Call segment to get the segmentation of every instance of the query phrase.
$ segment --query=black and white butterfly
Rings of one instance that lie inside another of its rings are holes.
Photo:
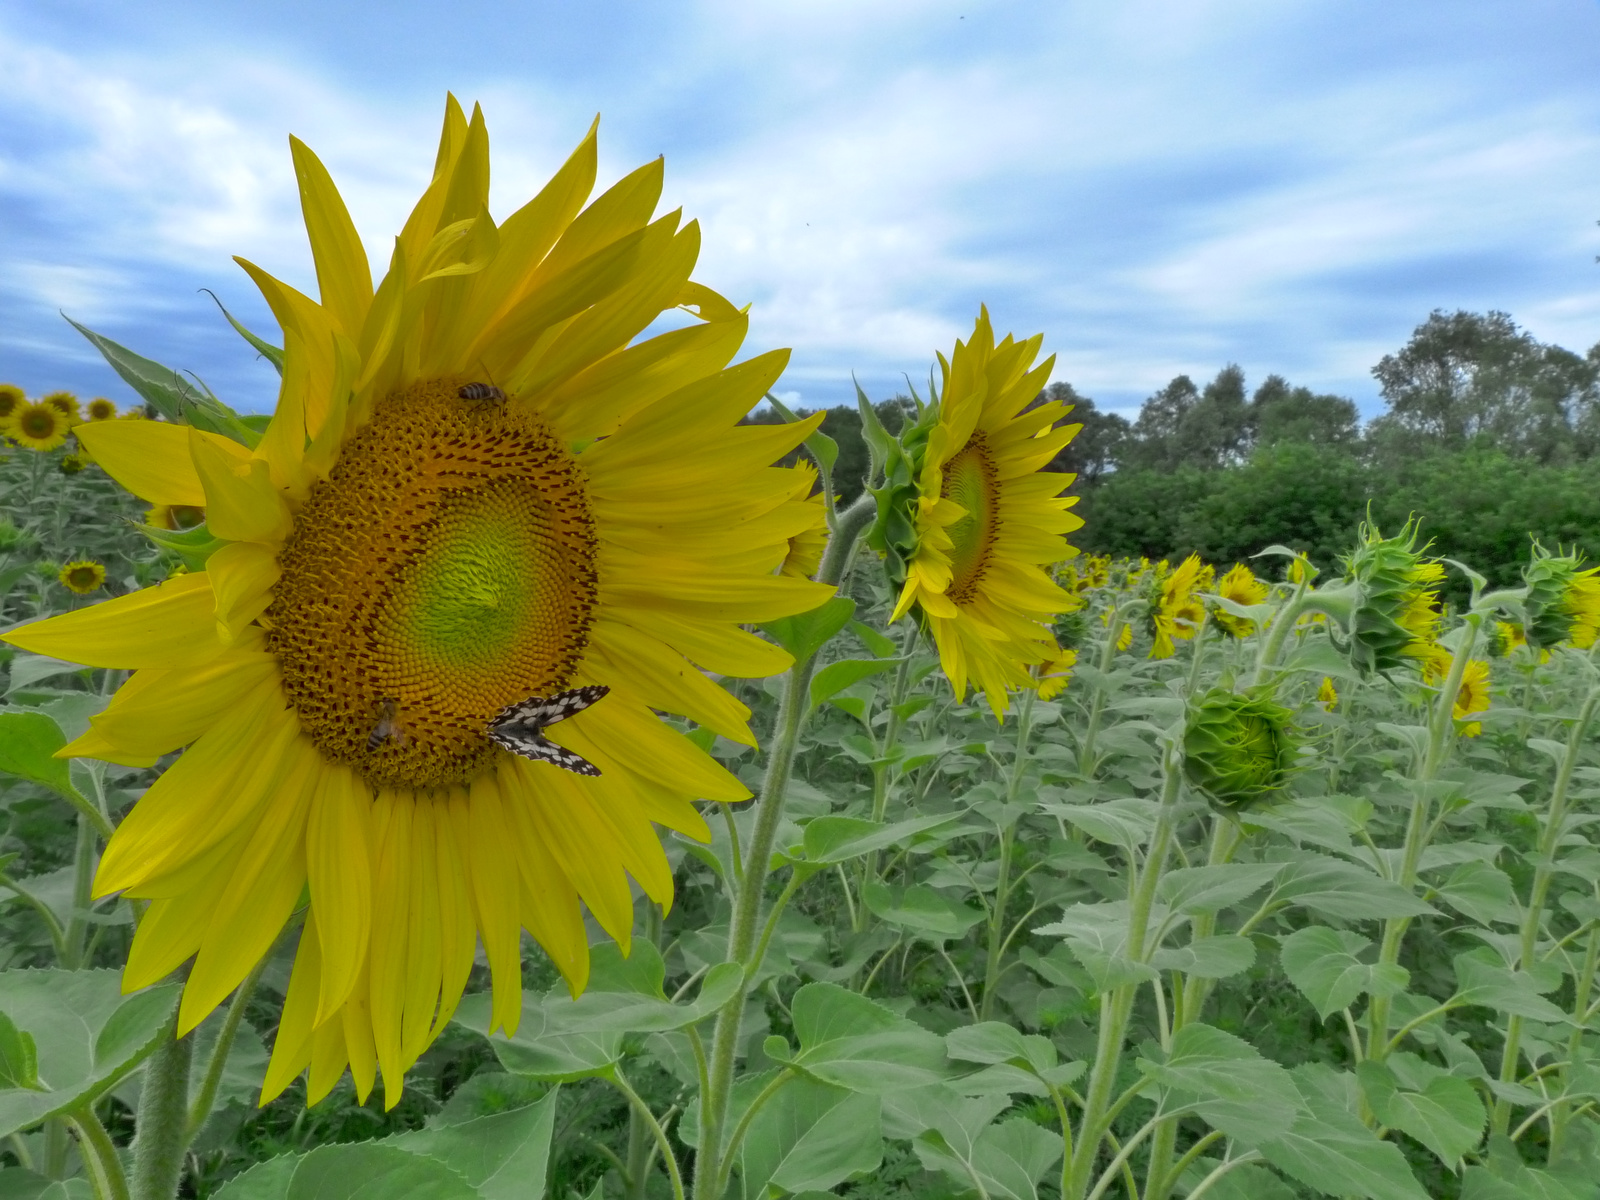
[[[487,734],[494,743],[515,754],[536,761],[543,761],[580,775],[597,776],[601,774],[599,768],[574,752],[553,743],[543,736],[544,729],[591,706],[607,695],[610,689],[604,685],[589,685],[543,697],[535,696],[507,706],[493,718]]]

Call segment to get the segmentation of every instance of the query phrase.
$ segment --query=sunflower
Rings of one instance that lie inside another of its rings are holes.
[[[1240,606],[1251,606],[1263,603],[1269,594],[1269,584],[1256,578],[1249,567],[1243,564],[1236,564],[1217,582],[1216,595]],[[1230,636],[1239,639],[1250,636],[1255,630],[1255,621],[1237,616],[1219,607],[1215,614],[1217,622]]]
[[[156,504],[146,511],[145,525],[157,530],[180,531],[196,528],[205,522],[205,509],[199,505],[171,504]]]
[[[805,579],[811,578],[818,570],[827,540],[827,515],[821,492],[813,494],[818,476],[816,468],[812,463],[801,459],[792,469],[795,479],[790,499],[792,504],[797,504],[810,514],[811,523],[788,539],[788,549],[780,569],[780,575]]]
[[[27,402],[24,390],[12,384],[0,384],[0,434],[8,433],[13,422]]]
[[[326,170],[302,143],[291,142],[322,300],[318,303],[246,262],[284,330],[283,382],[273,420],[254,449],[187,426],[154,421],[89,423],[80,432],[108,474],[152,504],[204,507],[217,548],[201,571],[6,635],[25,650],[138,672],[64,754],[142,765],[189,745],[122,822],[96,873],[95,891],[151,898],[123,975],[126,990],[145,987],[192,957],[177,1031],[194,1029],[269,950],[306,889],[310,900],[262,1097],[269,1100],[309,1065],[309,1100],[323,1098],[348,1066],[364,1098],[380,1073],[392,1107],[406,1071],[452,1017],[482,939],[493,987],[493,1027],[515,1030],[521,1009],[520,924],[542,945],[576,994],[588,980],[584,910],[627,950],[634,904],[628,877],[655,903],[670,903],[673,877],[653,824],[708,838],[694,800],[740,801],[749,789],[651,711],[663,709],[749,745],[748,710],[704,673],[762,677],[788,668],[790,655],[739,627],[814,609],[833,589],[774,573],[810,515],[792,502],[793,474],[771,465],[818,423],[737,426],[786,366],[783,350],[727,367],[746,333],[746,314],[690,278],[700,234],[676,212],[651,221],[663,180],[658,158],[584,208],[597,171],[594,129],[536,198],[498,226],[487,213],[488,139],[480,111],[468,120],[450,97],[433,178],[399,236],[387,276],[373,289],[362,243]],[[499,714],[534,697],[555,698],[571,718],[521,744],[542,761],[510,753],[488,735]],[[693,306],[697,323],[635,342],[660,313]]]
[[[1070,680],[1079,655],[1075,649],[1068,648],[1059,650],[1055,657],[1039,667],[1038,695],[1041,700],[1051,700],[1062,691]]]
[[[39,402],[48,405],[55,409],[65,417],[70,424],[74,424],[80,419],[80,405],[76,395],[66,391],[57,391],[44,395]]]
[[[1195,637],[1205,616],[1204,604],[1196,593],[1209,585],[1214,577],[1214,568],[1203,565],[1197,554],[1192,554],[1175,568],[1159,576],[1151,585],[1151,596],[1148,616],[1153,642],[1149,657],[1154,659],[1171,657],[1175,652],[1175,639],[1187,640]]]
[[[58,448],[65,442],[69,429],[68,420],[57,407],[43,402],[23,404],[17,411],[6,432],[21,445],[38,452],[44,452]]]
[[[1471,659],[1465,665],[1453,709],[1454,719],[1461,720],[1485,711],[1490,707],[1490,664],[1485,660]],[[1480,722],[1467,722],[1461,729],[1463,736],[1476,737],[1481,733],[1482,727]]]
[[[1338,704],[1339,696],[1331,677],[1324,676],[1317,694],[1317,702],[1327,711],[1331,712]]]
[[[1488,649],[1493,656],[1498,658],[1505,657],[1527,644],[1527,640],[1524,627],[1519,623],[1496,620],[1488,633]]]
[[[58,581],[75,594],[85,595],[97,590],[104,585],[106,574],[105,568],[101,563],[90,560],[78,560],[62,566],[57,574]]]
[[[1042,334],[1017,343],[1009,334],[997,344],[986,308],[981,311],[969,342],[957,341],[949,360],[939,354],[942,383],[939,397],[917,424],[903,433],[900,444],[907,470],[902,486],[887,485],[880,493],[880,518],[872,542],[887,553],[901,590],[890,621],[914,609],[936,643],[943,669],[958,696],[964,696],[969,682],[983,693],[998,718],[1007,711],[1007,688],[1033,686],[1028,667],[1050,661],[1056,651],[1048,623],[1081,602],[1056,584],[1044,569],[1076,553],[1064,537],[1083,523],[1068,511],[1078,498],[1060,495],[1076,476],[1043,471],[1082,426],[1058,426],[1070,408],[1054,401],[1030,407],[1049,377],[1053,356],[1034,368]]]
[[[115,403],[108,398],[96,397],[90,401],[87,407],[87,414],[88,420],[98,422],[117,418],[117,409]]]

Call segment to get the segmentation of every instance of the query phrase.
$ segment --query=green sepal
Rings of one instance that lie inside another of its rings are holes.
[[[275,367],[281,378],[284,368],[284,349],[265,341],[254,334],[233,317],[211,289],[200,289],[210,296],[231,326],[254,348]]]
[[[1535,539],[1530,560],[1521,571],[1527,591],[1523,603],[1525,635],[1529,644],[1538,649],[1547,649],[1567,640],[1571,635],[1575,614],[1568,602],[1572,585],[1579,575],[1583,557],[1577,550],[1562,554],[1552,554]]]
[[[142,524],[134,526],[155,545],[178,556],[190,571],[204,571],[208,558],[228,542],[211,534],[204,522],[186,530],[168,530]]]
[[[1292,711],[1274,702],[1270,688],[1256,688],[1242,694],[1215,687],[1189,704],[1183,739],[1183,772],[1189,783],[1219,807],[1239,812],[1271,798],[1282,789],[1297,758],[1297,748],[1292,729]]]

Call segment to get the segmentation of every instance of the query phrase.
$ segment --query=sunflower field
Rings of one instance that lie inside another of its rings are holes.
[[[0,387],[0,1190],[3,1200],[357,1200],[765,1200],[833,1194],[867,1200],[1600,1197],[1599,569],[1534,541],[1513,588],[1434,555],[1415,527],[1364,527],[1331,571],[1280,545],[1237,563],[1116,559],[1077,553],[1072,476],[1043,470],[1076,433],[1068,406],[1041,397],[1053,363],[979,314],[893,436],[859,397],[872,460],[860,499],[838,503],[837,446],[771,396],[785,352],[738,359],[747,313],[693,279],[700,228],[657,208],[662,164],[646,164],[595,198],[595,130],[543,190],[501,223],[487,213],[488,132],[450,99],[434,173],[377,285],[339,192],[309,147],[291,142],[321,299],[244,262],[282,327],[275,338],[234,326],[282,377],[275,413],[245,416],[171,369],[80,327],[141,406]],[[785,423],[741,423],[766,398]]]

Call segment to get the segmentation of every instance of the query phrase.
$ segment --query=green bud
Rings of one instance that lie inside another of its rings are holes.
[[[1215,687],[1190,704],[1184,735],[1184,774],[1189,783],[1220,807],[1243,811],[1281,790],[1296,759],[1296,745],[1291,732],[1291,711],[1273,702],[1269,691],[1258,690],[1242,694]]]
[[[1349,651],[1353,664],[1365,672],[1387,672],[1417,661],[1436,638],[1441,617],[1438,607],[1438,585],[1443,582],[1444,568],[1438,561],[1422,557],[1426,547],[1418,548],[1416,524],[1409,520],[1398,536],[1385,539],[1375,526],[1363,524],[1357,549],[1342,558],[1346,584],[1355,592],[1347,629],[1350,639]]]
[[[1586,603],[1597,569],[1580,570],[1584,557],[1576,550],[1560,555],[1552,554],[1536,541],[1532,545],[1532,560],[1522,568],[1522,576],[1529,592],[1523,604],[1527,619],[1524,626],[1528,642],[1537,648],[1545,649],[1573,639],[1575,625],[1583,620],[1590,605]]]

